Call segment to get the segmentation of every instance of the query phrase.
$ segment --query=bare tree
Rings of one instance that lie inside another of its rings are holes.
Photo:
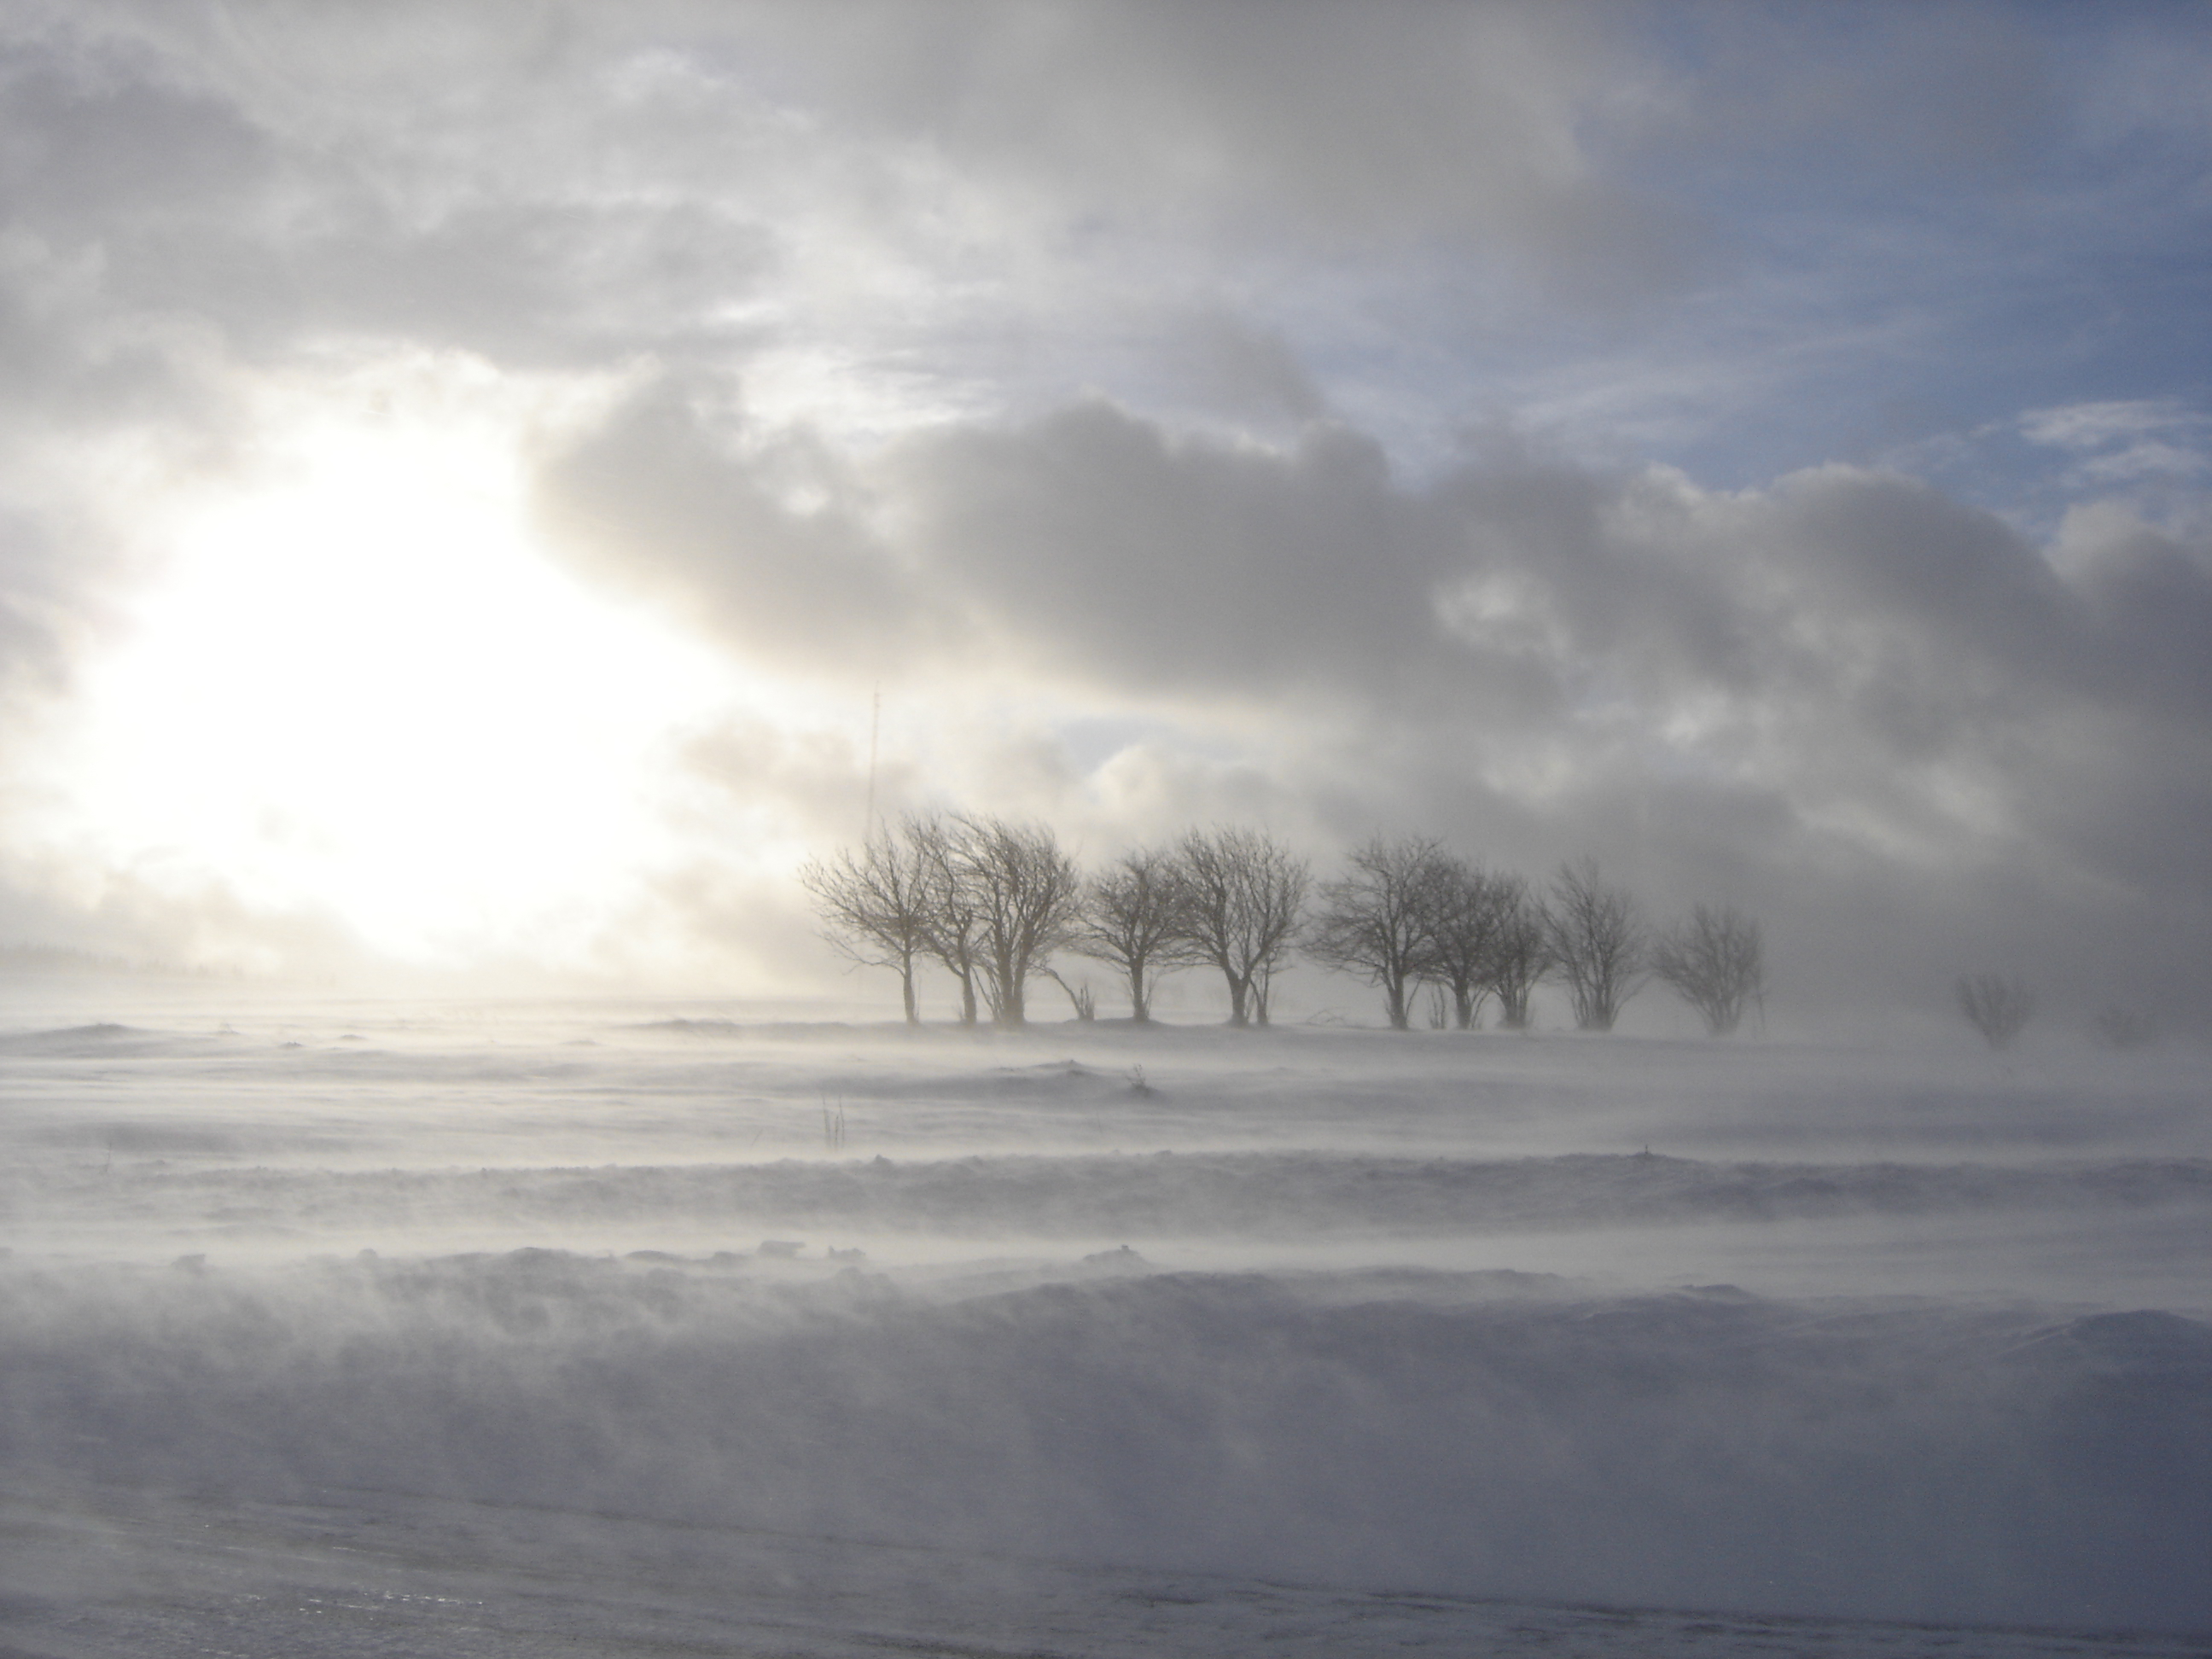
[[[1498,892],[1499,920],[1488,978],[1489,987],[1500,1001],[1499,1025],[1508,1030],[1526,1030],[1529,1024],[1529,1001],[1534,988],[1554,967],[1544,911],[1519,876],[1495,877]]]
[[[1287,961],[1296,943],[1310,878],[1309,865],[1261,831],[1227,828],[1186,833],[1175,849],[1177,910],[1176,934],[1190,961],[1213,965],[1224,975],[1231,1003],[1231,1025],[1268,1022],[1267,995],[1274,973]]]
[[[1761,932],[1756,921],[1729,907],[1712,908],[1698,903],[1689,919],[1660,937],[1650,953],[1651,969],[1699,1012],[1711,1036],[1724,1036],[1737,1029],[1747,1006],[1762,1004],[1765,988]]]
[[[1478,1024],[1480,1004],[1494,988],[1498,957],[1516,884],[1510,878],[1492,875],[1448,854],[1439,854],[1432,864],[1431,890],[1427,896],[1430,957],[1425,972],[1441,991],[1449,993],[1456,1029],[1471,1030]]]
[[[1612,1029],[1624,1004],[1644,984],[1648,963],[1648,933],[1634,900],[1626,890],[1604,884],[1595,860],[1586,859],[1580,863],[1564,865],[1553,884],[1551,901],[1545,909],[1550,951],[1567,984],[1578,1029],[1603,1031]]]
[[[961,990],[961,1023],[970,1027],[978,1023],[978,983],[982,970],[981,915],[977,898],[967,881],[961,854],[962,838],[957,825],[936,816],[908,815],[902,821],[902,832],[915,850],[922,874],[926,942],[928,951],[953,975]]]
[[[1960,977],[1954,987],[1960,1011],[1994,1049],[2008,1048],[2027,1024],[2035,1007],[2035,996],[2022,979],[1992,972]]]
[[[1392,1030],[1409,1028],[1409,988],[1432,971],[1435,961],[1431,925],[1444,856],[1437,841],[1419,837],[1388,841],[1378,836],[1347,855],[1348,873],[1325,884],[1307,945],[1308,953],[1327,966],[1359,975],[1383,990],[1386,1016]]]
[[[870,841],[860,850],[842,849],[828,860],[809,863],[800,872],[800,881],[813,898],[826,937],[835,947],[858,964],[894,968],[900,975],[905,1018],[909,1026],[920,1024],[915,977],[918,959],[931,950],[929,869],[926,854],[912,837],[884,835]]]
[[[957,814],[944,823],[945,863],[953,895],[974,918],[974,957],[995,1024],[1016,1030],[1026,1024],[1025,992],[1030,975],[1047,970],[1052,951],[1069,944],[1079,915],[1080,880],[1073,863],[1060,848],[1051,829],[1041,824],[1013,824],[998,817]]]
[[[1119,969],[1129,989],[1133,1022],[1140,1025],[1150,1022],[1152,998],[1161,973],[1199,961],[1181,928],[1182,881],[1175,856],[1157,848],[1139,848],[1125,854],[1111,868],[1089,881],[1082,917],[1071,948]]]

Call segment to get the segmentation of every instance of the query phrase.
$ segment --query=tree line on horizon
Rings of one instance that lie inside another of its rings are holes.
[[[1474,1030],[1492,999],[1504,1029],[1527,1030],[1534,990],[1547,981],[1563,986],[1579,1030],[1610,1030],[1630,997],[1656,976],[1698,1010],[1711,1036],[1727,1036],[1765,996],[1765,969],[1759,924],[1732,907],[1698,905],[1671,927],[1653,928],[1628,890],[1605,882],[1593,860],[1564,864],[1541,893],[1517,874],[1486,870],[1428,836],[1375,837],[1348,852],[1340,876],[1316,884],[1310,862],[1262,831],[1237,826],[1188,830],[1168,843],[1135,848],[1086,876],[1045,825],[956,811],[910,815],[800,872],[829,942],[854,962],[899,973],[906,1023],[921,1024],[915,975],[930,963],[947,969],[959,988],[961,1023],[1024,1027],[1030,981],[1047,977],[1062,988],[1082,1020],[1097,1012],[1088,984],[1073,985],[1053,966],[1055,952],[1077,954],[1113,967],[1128,996],[1133,1024],[1148,1024],[1159,978],[1176,970],[1208,967],[1224,975],[1232,1026],[1267,1025],[1273,980],[1299,956],[1379,988],[1389,1026],[1408,1030],[1422,988],[1457,1029]]]

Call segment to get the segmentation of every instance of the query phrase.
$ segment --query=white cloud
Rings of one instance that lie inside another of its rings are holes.
[[[699,456],[690,483],[640,462],[602,467],[595,445],[630,443],[624,416],[548,472],[550,495],[596,558],[655,587],[748,657],[773,656],[854,687],[876,681],[943,715],[993,696],[1166,723],[1102,765],[1041,777],[1008,746],[993,765],[956,769],[982,804],[1139,836],[1220,811],[1214,766],[1178,754],[1174,732],[1239,722],[1270,812],[1318,848],[1358,824],[1428,824],[1544,866],[1565,846],[1638,847],[1656,880],[1683,886],[1721,846],[1759,866],[1889,863],[1903,880],[1962,883],[2072,864],[2081,877],[2146,898],[2185,867],[2206,879],[2192,825],[2209,803],[2173,784],[2179,757],[2204,754],[2212,684],[2192,643],[2212,637],[2212,581],[2202,563],[2136,524],[2076,526],[2109,546],[2057,572],[2040,550],[2000,521],[1898,476],[1838,466],[1805,471],[1759,491],[1705,492],[1674,472],[1600,473],[1509,443],[1433,482],[1403,482],[1358,434],[1324,428],[1283,452],[1167,433],[1125,410],[1091,403],[1029,422],[934,430],[856,465],[846,485],[871,514],[758,515],[741,443],[665,429],[648,450]]]
[[[2020,429],[2033,441],[2078,452],[2092,452],[2137,442],[2157,434],[2205,432],[2212,422],[2172,398],[2091,402],[2030,410],[2020,416]]]
[[[159,561],[144,527],[178,489],[245,484],[271,383],[338,392],[359,364],[441,353],[539,398],[538,526],[599,592],[654,604],[717,646],[752,703],[702,710],[690,775],[699,812],[774,848],[831,826],[854,710],[883,683],[910,725],[885,787],[1048,813],[1103,845],[1193,815],[1264,813],[1319,848],[1384,822],[1468,836],[1534,869],[1586,844],[1686,895],[1735,882],[1830,921],[1892,880],[1932,961],[1952,939],[2002,930],[1977,907],[1990,890],[2119,893],[2095,928],[2199,904],[2206,684],[2205,418],[2118,346],[2094,374],[2096,329],[2052,340],[2050,300],[2192,246],[2185,196],[2170,234],[2138,210],[2194,151],[2166,92],[2130,118],[2168,158],[2138,175],[2081,111],[2113,108],[2109,53],[2081,74],[2037,19],[1980,9],[1841,23],[1747,9],[957,3],[183,7],[112,2],[14,9],[0,28],[0,681],[21,707],[66,691],[120,593]],[[1991,513],[1864,463],[1881,453],[1986,459],[1960,431],[2044,452],[2072,516],[2048,554]],[[787,939],[774,900],[701,867],[655,878]]]

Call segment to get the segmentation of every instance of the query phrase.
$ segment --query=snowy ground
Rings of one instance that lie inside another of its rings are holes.
[[[15,988],[0,1036],[0,1655],[781,1653],[2171,1653],[2212,1648],[2212,1066],[2188,1045],[2113,1054],[2053,1039],[2000,1060],[1957,1040],[1893,1048],[1356,1030],[1044,1026],[1028,1037],[750,1018],[702,1006],[366,1004],[52,982]]]

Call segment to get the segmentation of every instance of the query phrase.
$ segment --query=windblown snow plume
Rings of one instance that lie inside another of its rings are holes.
[[[2212,1160],[2197,1060],[2179,1052],[2047,1054],[2034,1068],[1972,1050],[1869,1052],[1488,1036],[1046,1029],[1027,1040],[512,1010],[497,1041],[451,1013],[299,1006],[206,1020],[91,1021],[0,1036],[9,1085],[0,1299],[0,1456],[26,1564],[0,1589],[119,1633],[126,1584],[185,1571],[176,1552],[213,1526],[267,1579],[256,1604],[313,1601],[283,1575],[307,1542],[461,1527],[444,1559],[486,1606],[513,1609],[517,1572],[563,1551],[586,1583],[670,1526],[736,1571],[846,1585],[887,1629],[981,1636],[980,1612],[1083,1599],[1082,1630],[1156,1650],[1241,1651],[1230,1625],[1140,1638],[1093,1602],[1114,1572],[1176,1577],[1178,1601],[1227,1618],[1231,1584],[1304,1585],[1317,1632],[1356,1595],[1431,1597],[1403,1616],[1441,1641],[1474,1643],[1477,1604],[1518,1601],[2084,1630],[2212,1628]],[[918,1611],[911,1550],[991,1566],[989,1595]],[[759,1590],[832,1652],[820,1603]],[[613,1653],[643,1629],[599,1601]],[[698,1629],[735,1615],[699,1580]],[[64,1542],[78,1524],[110,1540],[90,1557]]]
[[[854,1268],[802,1285],[742,1262],[620,1261],[529,1249],[502,1255],[268,1269],[16,1269],[5,1276],[4,1458],[19,1480],[137,1483],[231,1500],[316,1501],[366,1491],[1333,1584],[1529,1598],[2095,1626],[2201,1625],[2210,1615],[2202,1543],[2212,1531],[2212,1324],[2155,1311],[2074,1316],[1855,1299],[1776,1303],[1726,1287],[1626,1296],[1540,1276],[1413,1273],[1175,1274],[1112,1265],[1013,1286],[960,1279],[912,1288]]]

